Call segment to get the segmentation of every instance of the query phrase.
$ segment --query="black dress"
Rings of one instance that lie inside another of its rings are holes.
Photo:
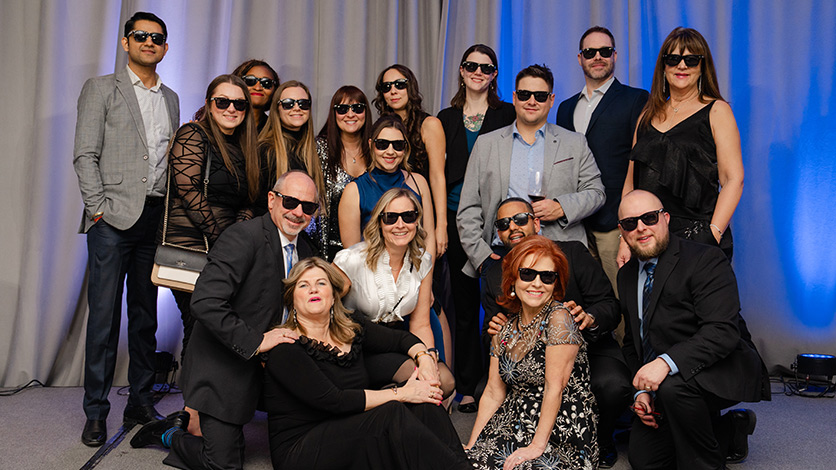
[[[710,111],[715,101],[708,104],[666,132],[660,132],[651,125],[639,128],[636,143],[630,156],[634,163],[634,188],[650,191],[660,199],[664,207],[671,215],[670,229],[675,234],[683,238],[717,246],[710,224],[720,189],[715,142],[710,123]],[[720,247],[731,260],[733,245],[730,227],[721,238]]]
[[[392,401],[365,412],[365,390],[370,386],[363,355],[394,351],[405,352],[419,341],[414,335],[371,323],[358,314],[354,318],[362,327],[346,354],[303,336],[293,344],[280,344],[269,353],[266,369],[264,392],[264,405],[268,414],[269,438],[273,467],[279,469],[470,469],[456,432],[443,407],[427,404],[411,405]]]

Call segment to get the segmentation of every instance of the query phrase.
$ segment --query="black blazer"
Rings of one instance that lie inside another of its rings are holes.
[[[243,425],[252,419],[261,391],[263,370],[256,352],[267,329],[280,321],[283,309],[283,292],[282,283],[285,273],[281,244],[278,231],[268,213],[248,221],[234,224],[225,230],[209,252],[208,261],[196,284],[191,303],[192,314],[196,320],[186,353],[182,380],[185,404],[228,423]],[[312,256],[312,250],[306,234],[301,232],[296,243],[299,259]]]
[[[745,322],[741,316],[737,282],[729,261],[719,248],[678,238],[671,234],[669,247],[659,256],[647,317],[651,344],[658,354],[667,353],[678,367],[683,379],[687,381],[693,380],[703,389],[727,400],[753,402],[770,399],[770,388],[766,368],[753,343]],[[642,365],[640,326],[638,315],[638,261],[634,258],[618,270],[618,285],[623,315],[625,319],[624,356],[634,375]]]
[[[634,130],[639,116],[649,96],[648,91],[623,85],[616,78],[590,117],[586,133],[587,141],[601,173],[601,178],[605,187],[606,201],[603,207],[584,220],[591,229],[597,231],[609,231],[617,228],[617,211],[629,163]],[[557,124],[574,132],[574,113],[580,94],[579,93],[560,103],[557,113]]]
[[[588,353],[611,356],[621,360],[621,352],[611,333],[620,321],[619,303],[613,291],[612,286],[601,266],[591,255],[583,244],[577,241],[560,241],[555,242],[567,257],[569,274],[564,300],[573,300],[595,317],[598,328],[593,332],[588,329],[583,330],[583,334],[589,344]],[[486,320],[483,326],[483,340],[489,348],[490,336],[486,333],[489,320],[503,309],[495,301],[501,293],[502,261],[495,261],[484,267],[483,283],[481,298]]]
[[[467,138],[463,120],[463,108],[448,107],[440,111],[437,117],[441,122],[446,138],[446,151],[447,157],[445,167],[445,176],[448,190],[463,179],[469,158],[469,153],[467,147]],[[480,136],[513,123],[516,118],[515,108],[512,104],[503,101],[496,109],[488,107],[485,118],[479,132]]]

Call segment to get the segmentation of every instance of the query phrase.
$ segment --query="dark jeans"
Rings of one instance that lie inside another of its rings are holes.
[[[129,357],[128,379],[130,386],[129,405],[139,406],[152,405],[152,387],[154,382],[157,319],[156,312],[157,288],[151,283],[150,278],[156,247],[156,234],[163,206],[146,206],[137,222],[127,230],[114,229],[103,220],[95,224],[87,233],[88,257],[88,294],[89,314],[87,326],[83,408],[88,419],[106,419],[111,408],[107,397],[113,381],[120,329],[123,288],[127,282],[128,345]]]

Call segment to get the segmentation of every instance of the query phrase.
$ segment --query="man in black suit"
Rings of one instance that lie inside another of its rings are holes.
[[[589,253],[582,243],[577,241],[556,242],[567,258],[570,270],[564,301],[579,324],[589,345],[588,354],[590,364],[591,388],[599,407],[598,438],[603,469],[612,467],[617,459],[617,454],[612,437],[616,420],[631,402],[633,392],[630,383],[631,375],[625,363],[619,347],[612,334],[620,319],[619,305],[609,281],[600,265]],[[500,204],[495,225],[499,237],[507,251],[528,236],[537,234],[540,228],[540,220],[534,217],[530,202],[519,198],[508,198]],[[504,316],[495,299],[501,292],[502,262],[490,260],[483,269],[482,305],[485,311],[485,318],[498,319],[485,323],[485,333],[491,329],[494,335],[504,322]],[[491,336],[483,333],[483,338],[489,345]]]
[[[606,201],[603,207],[584,220],[588,233],[588,245],[591,252],[601,263],[614,288],[618,268],[616,257],[619,245],[617,223],[617,210],[626,176],[636,122],[648,98],[648,91],[623,85],[613,76],[617,55],[613,35],[606,27],[594,26],[586,31],[580,39],[578,60],[585,77],[585,87],[581,92],[560,103],[557,113],[557,125],[584,134],[601,173],[601,178],[605,187]]]
[[[724,468],[724,461],[743,461],[748,451],[747,436],[754,431],[755,417],[751,410],[734,410],[721,417],[719,412],[742,401],[753,402],[770,399],[768,375],[741,315],[736,279],[726,256],[716,247],[684,240],[669,234],[669,217],[656,195],[636,189],[622,199],[619,211],[621,234],[635,256],[619,270],[618,283],[622,310],[625,320],[624,357],[634,374],[633,385],[636,390],[634,408],[637,418],[631,432],[629,458],[634,469],[713,469]]]
[[[172,450],[164,463],[181,468],[243,468],[243,425],[252,419],[261,393],[263,369],[259,355],[281,343],[295,341],[296,335],[289,329],[269,329],[283,320],[283,280],[294,262],[313,255],[309,239],[304,232],[318,206],[319,197],[313,180],[303,171],[291,171],[281,176],[268,195],[268,213],[253,220],[235,224],[224,231],[209,253],[208,261],[196,284],[191,306],[196,321],[184,361],[182,380],[185,406],[198,410],[203,438],[184,433],[182,411],[163,421],[144,426],[130,442],[135,447],[161,443]]]

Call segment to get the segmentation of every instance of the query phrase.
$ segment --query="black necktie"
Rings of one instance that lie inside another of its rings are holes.
[[[651,344],[649,334],[649,322],[647,317],[653,285],[656,264],[651,262],[644,265],[644,269],[647,275],[643,288],[642,317],[642,322],[641,326],[642,332],[642,345],[644,364],[652,361],[657,356]]]

